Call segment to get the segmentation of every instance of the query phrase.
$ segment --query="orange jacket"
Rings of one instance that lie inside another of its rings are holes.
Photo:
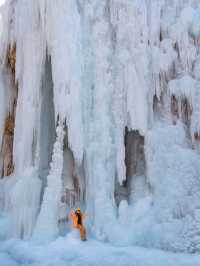
[[[73,226],[74,228],[78,228],[79,224],[78,226],[78,218],[74,211],[71,211],[70,214],[70,218],[71,218],[73,222]],[[86,218],[86,214],[79,213],[81,214],[82,222],[84,222],[82,221]]]

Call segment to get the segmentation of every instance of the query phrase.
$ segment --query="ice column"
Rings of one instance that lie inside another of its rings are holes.
[[[47,242],[54,239],[58,233],[58,213],[62,190],[62,180],[63,158],[63,145],[64,133],[63,126],[59,125],[56,130],[57,136],[54,146],[52,159],[50,172],[47,178],[47,187],[46,187],[40,212],[37,222],[33,237],[33,239],[38,240],[42,242]]]

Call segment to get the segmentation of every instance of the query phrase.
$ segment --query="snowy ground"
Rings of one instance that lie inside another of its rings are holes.
[[[113,265],[118,266],[200,266],[200,255],[176,254],[165,252],[163,251],[147,249],[139,247],[116,247],[90,239],[86,242],[82,242],[71,233],[65,237],[61,237],[45,246],[41,246],[28,242],[17,240],[11,240],[0,243],[0,265],[3,266],[59,266],[109,266]]]

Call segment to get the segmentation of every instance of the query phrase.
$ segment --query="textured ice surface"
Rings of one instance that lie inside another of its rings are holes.
[[[4,178],[1,184],[1,205],[5,216],[13,222],[13,235],[28,239],[34,231],[33,239],[46,242],[57,237],[59,233],[58,226],[59,211],[64,185],[69,183],[64,178],[65,173],[80,183],[70,193],[82,193],[82,202],[75,202],[82,205],[89,215],[88,227],[92,235],[106,241],[114,242],[119,245],[136,244],[151,247],[194,252],[200,250],[199,239],[200,226],[199,221],[200,164],[199,149],[200,117],[200,96],[199,53],[200,33],[199,28],[200,6],[198,0],[157,0],[153,1],[139,0],[95,0],[91,1],[57,0],[7,0],[1,11],[3,24],[0,45],[1,58],[0,79],[0,145],[4,134],[4,121],[13,105],[14,89],[18,90],[15,123],[13,156],[15,169],[12,176]],[[144,138],[145,151],[144,168],[142,175],[136,172],[132,175],[134,200],[130,200],[129,194],[119,205],[115,202],[116,184],[127,192],[126,154],[125,131],[136,133]],[[15,85],[10,83],[11,75],[7,66],[6,56],[9,47],[16,44]],[[67,150],[73,154],[68,168],[64,166]],[[172,122],[171,110],[177,116]],[[171,101],[174,96],[174,107]],[[67,141],[63,140],[66,133]],[[52,68],[47,72],[47,66]],[[141,176],[142,182],[138,181]]]
[[[81,265],[86,266],[109,266],[113,265],[122,266],[162,266],[169,266],[173,265],[180,266],[200,266],[200,257],[196,255],[176,254],[155,250],[136,247],[126,247],[122,248],[113,246],[93,240],[89,240],[88,242],[81,243],[73,233],[66,238],[59,238],[54,242],[47,245],[40,246],[36,246],[30,243],[14,240],[8,241],[0,245],[0,257],[2,265],[7,266],[20,266],[24,265],[29,266],[49,266],[47,265],[55,266],[59,265],[60,266],[77,266]]]

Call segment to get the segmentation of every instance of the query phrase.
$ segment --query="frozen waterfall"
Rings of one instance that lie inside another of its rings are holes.
[[[174,250],[195,252],[200,250],[200,237],[194,237],[194,231],[199,236],[200,178],[200,0],[56,0],[7,0],[0,9],[2,24],[0,39],[0,149],[0,209],[9,219],[12,230],[3,238],[17,237],[45,242],[53,240],[60,234],[58,222],[59,218],[66,215],[70,208],[81,206],[89,215],[88,223],[89,233],[99,239],[120,244],[128,243]]]

